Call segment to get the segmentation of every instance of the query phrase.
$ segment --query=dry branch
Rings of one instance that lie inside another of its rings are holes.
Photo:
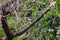
[[[47,15],[48,10],[49,12],[52,7],[53,6],[54,6],[56,2],[55,1],[51,3],[48,7],[42,14],[43,15],[41,15],[35,19],[32,23],[28,25],[20,31],[15,34],[15,37],[18,36],[22,35],[24,33],[29,29],[37,22],[43,18],[46,13]]]

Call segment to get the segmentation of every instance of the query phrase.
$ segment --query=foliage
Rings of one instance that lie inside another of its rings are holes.
[[[39,22],[36,23],[33,27],[29,29],[28,31],[26,32],[26,38],[27,38],[27,40],[60,40],[60,0],[56,0],[57,3],[56,4],[48,13],[48,14],[45,15],[44,18],[41,19]],[[15,15],[14,14],[9,15],[7,18],[8,19],[8,24],[10,26],[10,28],[14,32],[16,31],[16,29],[18,29],[18,31],[20,30],[29,23],[28,19],[27,18],[25,18],[29,11],[29,9],[32,10],[30,17],[32,18],[32,21],[40,15],[41,15],[43,12],[45,10],[52,0],[35,0],[36,1],[32,0],[30,1],[30,0],[21,0],[23,3],[25,3],[24,5],[20,6],[18,10],[19,10],[19,14],[18,14],[19,15],[19,19],[20,21],[17,22],[15,21]],[[0,30],[0,37],[3,37],[6,34],[3,32],[3,30]],[[20,36],[13,39],[13,40],[23,40],[25,36],[22,38]],[[15,25],[18,27],[15,27]],[[15,24],[15,22],[17,23]],[[39,9],[41,9],[39,10]],[[25,2],[26,2],[26,3]]]

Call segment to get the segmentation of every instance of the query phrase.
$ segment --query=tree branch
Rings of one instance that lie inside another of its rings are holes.
[[[2,5],[2,11],[1,15],[3,15],[1,17],[2,27],[6,35],[7,39],[11,40],[13,38],[13,34],[10,29],[7,23],[7,19],[8,18],[4,17],[7,12],[5,12],[5,7],[6,6]]]
[[[43,14],[36,18],[32,23],[28,25],[20,31],[15,34],[15,37],[18,36],[22,35],[24,33],[34,25],[35,23],[43,18],[46,13],[47,15],[48,10],[49,12],[52,7],[53,6],[54,6],[56,2],[55,1],[51,3],[48,7],[43,13]]]
[[[9,6],[13,4],[13,7],[15,7],[14,5],[15,5],[14,3],[16,3],[17,0],[14,0],[12,1],[12,0],[5,0],[5,2],[3,4],[0,5],[1,8],[0,9],[1,13],[0,13],[2,16],[1,16],[2,27],[4,31],[6,33],[6,37],[8,38],[6,40],[12,40],[13,37],[14,35],[11,31],[7,23],[7,19],[5,15],[8,15],[9,14],[9,11],[6,11],[6,8],[9,9],[8,5]],[[17,7],[17,5],[16,6]],[[12,9],[13,10],[13,8]],[[10,4],[9,4],[10,3]],[[8,7],[8,8],[7,7]],[[15,10],[15,9],[14,9]],[[10,12],[11,13],[11,12]]]
[[[4,31],[5,32],[8,39],[12,39],[13,35],[6,21],[6,17],[2,17],[1,22],[2,20],[2,27]]]

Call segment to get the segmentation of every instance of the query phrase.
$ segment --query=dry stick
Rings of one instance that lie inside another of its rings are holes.
[[[16,33],[14,37],[16,37],[22,35],[24,33],[35,24],[35,23],[43,18],[46,13],[47,15],[48,10],[49,12],[52,7],[52,5],[53,7],[56,2],[55,1],[51,3],[48,7],[43,13],[43,14],[36,18],[32,23],[28,25],[20,31]]]

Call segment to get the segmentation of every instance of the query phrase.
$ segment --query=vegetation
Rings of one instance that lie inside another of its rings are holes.
[[[20,4],[21,3],[17,11],[19,12],[14,12],[16,11],[15,9],[12,13],[12,11],[10,12],[9,10],[10,14],[8,14],[6,18],[7,18],[7,25],[8,23],[10,30],[11,28],[11,31],[15,33],[21,31],[21,29],[28,27],[26,26],[32,23],[37,17],[42,15],[44,13],[51,3],[55,1],[56,3],[57,4],[53,4],[55,5],[51,8],[45,13],[43,18],[42,18],[36,22],[35,22],[31,28],[28,29],[30,30],[24,31],[26,32],[21,34],[23,35],[19,36],[18,34],[18,36],[13,38],[13,40],[60,40],[60,0],[20,0]],[[7,35],[2,27],[3,26],[1,20],[0,23],[0,38],[3,38]],[[1,3],[5,3],[1,0],[0,0]],[[9,40],[11,40],[10,38]],[[7,8],[8,8],[8,7],[7,6]],[[6,8],[6,10],[7,10],[7,9]],[[4,13],[4,12],[3,11],[3,13]],[[4,16],[4,15],[3,14],[3,16]],[[19,16],[16,16],[17,15]]]

